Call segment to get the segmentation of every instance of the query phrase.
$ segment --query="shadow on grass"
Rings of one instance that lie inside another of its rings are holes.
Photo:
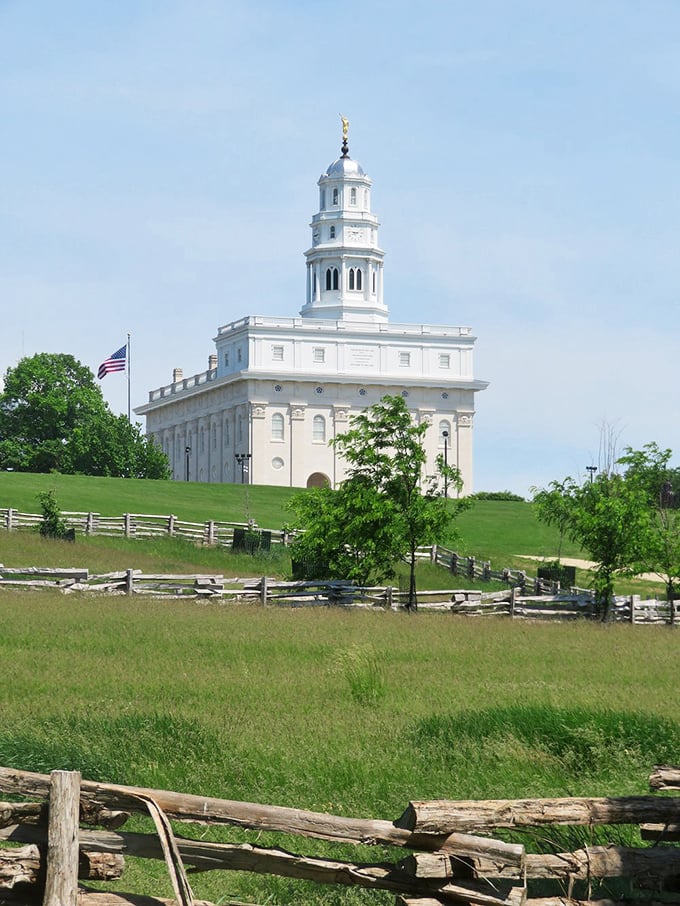
[[[97,717],[72,715],[53,718],[40,723],[0,728],[0,765],[46,774],[53,770],[79,770],[84,780],[154,787],[168,784],[164,788],[188,791],[188,784],[201,774],[201,767],[223,751],[223,745],[197,722],[161,713],[149,714],[133,713],[115,717],[105,716]]]

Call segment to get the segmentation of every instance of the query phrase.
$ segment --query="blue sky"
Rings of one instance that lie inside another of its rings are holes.
[[[145,402],[149,390],[169,382],[175,365],[189,375],[205,369],[217,326],[248,314],[296,315],[304,302],[305,264],[319,175],[339,153],[341,111],[350,119],[350,151],[370,175],[385,261],[386,300],[392,321],[471,325],[477,338],[475,375],[491,384],[477,399],[475,430],[476,489],[517,491],[583,472],[597,455],[602,424],[614,427],[620,449],[653,441],[680,452],[677,405],[680,364],[680,196],[677,170],[680,159],[680,4],[673,0],[444,0],[343,1],[121,0],[109,4],[80,0],[0,0],[0,372],[35,351],[69,352],[93,369],[133,333],[132,406]],[[105,377],[102,389],[114,412],[127,410],[125,378],[119,374]]]

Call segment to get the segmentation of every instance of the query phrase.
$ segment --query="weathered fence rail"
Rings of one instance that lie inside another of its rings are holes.
[[[643,906],[657,901],[679,903],[680,849],[672,844],[680,824],[680,797],[655,796],[475,801],[412,801],[397,820],[358,819],[302,810],[80,780],[78,772],[55,771],[49,776],[0,767],[0,792],[29,802],[0,802],[0,903],[29,904],[41,899],[46,906],[116,906],[120,904],[209,904],[194,899],[186,871],[248,871],[332,885],[354,886],[394,892],[399,906],[559,906],[586,904],[605,906],[630,900]],[[176,834],[169,821],[223,826],[222,836],[228,836],[228,827],[285,834],[343,844],[377,845],[409,850],[392,861],[364,862],[315,857],[249,843],[206,842]],[[141,894],[94,891],[83,884],[86,880],[109,881],[123,877],[127,855],[166,861],[175,896],[172,901]],[[524,843],[496,837],[497,832],[521,831],[524,835],[533,830],[543,846],[550,836],[560,839],[557,829],[568,827],[573,831],[561,839],[574,839],[574,827],[598,831],[597,845],[580,846],[572,851],[527,852]],[[680,790],[680,768],[661,767],[651,776],[652,789]],[[121,829],[133,812],[152,816],[156,834],[128,833]],[[642,845],[621,846],[621,824],[644,829]]]
[[[280,581],[269,577],[234,578],[210,574],[152,574],[133,569],[92,575],[86,569],[72,568],[5,567],[0,564],[0,591],[15,588],[55,588],[65,593],[81,592],[157,596],[179,599],[209,599],[226,603],[255,602],[268,606],[332,606],[397,610],[405,608],[409,600],[409,593],[390,586],[358,586],[339,580]],[[552,594],[524,594],[519,586],[488,592],[456,588],[418,591],[417,608],[421,610],[446,612],[471,617],[490,616],[541,620],[600,619],[591,592],[579,589]],[[639,624],[662,624],[671,622],[670,605],[657,599],[644,600],[638,595],[616,597],[610,609],[609,620]]]
[[[118,516],[106,516],[93,512],[63,511],[62,516],[67,527],[79,534],[134,538],[163,537],[178,537],[197,543],[227,546],[233,546],[235,530],[261,530],[251,522],[244,523],[209,520],[202,522],[194,522],[180,519],[174,515],[126,513]],[[44,519],[41,514],[24,513],[12,508],[0,508],[0,528],[10,531],[38,528]],[[271,544],[287,543],[287,534],[282,530],[266,530]]]

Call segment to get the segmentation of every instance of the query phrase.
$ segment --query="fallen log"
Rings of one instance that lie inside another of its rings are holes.
[[[680,841],[680,824],[643,824],[640,826],[641,838],[646,841],[650,841],[656,843],[671,843]]]
[[[233,844],[211,843],[175,836],[177,848],[183,862],[199,871],[234,870],[275,875],[326,884],[351,885],[397,892],[425,892],[433,887],[450,899],[464,903],[473,902],[490,906],[521,906],[523,895],[520,889],[509,884],[466,878],[452,884],[451,877],[417,876],[403,868],[401,864],[383,863],[352,863],[301,856],[279,849],[266,849],[247,844]],[[164,856],[159,839],[152,835],[81,830],[78,843],[89,850],[162,860]],[[0,838],[21,842],[39,838],[40,828],[19,826],[0,832]]]
[[[349,818],[291,808],[203,797],[194,795],[86,781],[81,781],[81,804],[117,811],[146,813],[146,807],[139,796],[153,799],[170,819],[208,824],[227,824],[255,830],[295,833],[314,838],[348,843],[393,845],[425,850],[439,850],[466,855],[480,846],[486,846],[485,852],[491,858],[516,859],[521,863],[523,848],[496,840],[474,838],[455,832],[415,833],[391,821]],[[46,798],[49,792],[50,776],[46,775],[0,767],[0,792],[31,797]],[[670,801],[651,798],[654,803]]]
[[[34,843],[18,849],[0,849],[0,891],[12,890],[18,884],[33,885],[44,882],[46,871],[44,852]],[[109,881],[121,879],[124,868],[124,857],[119,854],[83,851],[79,857],[78,875],[80,879]]]
[[[453,801],[447,800],[413,801],[395,824],[415,834],[479,833],[497,828],[555,825],[636,824],[651,822],[680,823],[680,798],[663,798],[651,796],[613,798],[580,798],[508,800]]]
[[[47,819],[47,806],[45,802],[29,803],[0,802],[0,828],[21,822],[24,823],[46,823]]]
[[[609,845],[553,854],[526,854],[524,869],[480,859],[474,860],[463,859],[444,853],[416,853],[405,858],[400,864],[404,870],[422,879],[471,878],[486,878],[517,879],[523,877],[529,880],[550,879],[566,883],[571,880],[583,880],[613,878],[640,879],[658,881],[680,875],[680,850],[670,847],[630,848]]]
[[[649,781],[650,790],[680,790],[680,768],[675,766],[657,765],[650,776]]]
[[[597,846],[566,853],[533,855],[529,853],[526,857],[526,876],[531,879],[586,880],[593,878],[625,878],[633,881],[641,877],[658,880],[680,875],[680,850],[670,847],[631,848],[611,846]]]

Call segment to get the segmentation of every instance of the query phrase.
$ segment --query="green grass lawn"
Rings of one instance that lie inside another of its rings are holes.
[[[63,511],[98,512],[104,515],[120,515],[125,512],[168,514],[173,513],[181,519],[202,522],[210,519],[241,522],[250,517],[265,528],[278,528],[292,519],[287,504],[297,489],[258,486],[152,481],[53,474],[42,475],[0,472],[0,507],[11,507],[22,512],[39,512],[38,493],[53,489],[60,507]],[[559,546],[559,536],[555,530],[538,522],[532,504],[518,501],[476,501],[471,509],[461,515],[457,523],[462,537],[458,547],[460,552],[494,560],[521,554],[556,557]],[[562,554],[578,555],[578,548],[571,544],[564,544]]]
[[[0,764],[29,770],[78,769],[87,778],[310,809],[351,816],[396,819],[411,799],[642,794],[654,763],[680,761],[680,703],[675,695],[678,635],[669,629],[622,626],[529,624],[378,612],[268,608],[35,593],[0,593],[2,692],[0,696]],[[255,903],[392,903],[390,895],[356,893],[246,874],[209,874],[192,877],[195,894],[217,902],[228,897]],[[203,838],[252,842],[338,858],[378,860],[380,852],[227,829],[197,829]],[[117,889],[171,895],[162,867],[131,862]],[[132,827],[151,830],[140,818]]]
[[[680,762],[680,704],[675,696],[678,639],[672,629],[591,624],[531,624],[438,615],[246,606],[0,589],[0,764],[30,770],[79,769],[86,778],[332,812],[350,816],[396,819],[411,799],[633,794],[645,792],[648,774],[656,762]],[[93,573],[131,567],[148,571],[201,572],[245,576],[289,574],[286,551],[260,559],[170,539],[136,540],[79,537],[75,544],[43,540],[36,532],[0,532],[0,564],[87,566]],[[1,473],[0,505],[35,512],[37,491],[54,488],[63,510],[175,513],[183,519],[243,520],[246,490],[242,487]],[[460,518],[461,550],[506,566],[524,552],[553,559],[560,543],[556,533],[539,524],[529,503],[481,501]],[[232,898],[255,903],[392,904],[391,895],[324,888],[242,873],[201,875],[191,879],[196,894],[219,903]],[[395,855],[221,828],[197,831],[208,839],[253,842],[332,857],[371,861]],[[163,866],[131,860],[117,889],[171,895]],[[249,488],[251,515],[265,527],[284,523],[289,489]],[[453,587],[448,572],[423,564],[419,586]],[[130,829],[149,829],[148,823],[136,818]],[[556,834],[555,847],[575,844]],[[528,840],[529,846],[544,847],[545,840]]]
[[[183,520],[202,522],[210,519],[239,522],[252,518],[264,528],[280,528],[292,518],[286,504],[298,489],[220,484],[210,484],[62,475],[0,472],[0,507],[11,507],[23,512],[39,512],[38,493],[53,489],[62,511],[95,512],[105,515],[120,515],[125,512],[167,514],[173,513]],[[75,548],[48,542],[39,543],[25,532],[14,533],[12,538],[0,530],[0,562],[6,565],[85,566],[95,573],[130,567],[151,570],[223,573],[227,575],[290,575],[288,558],[232,560],[222,551],[211,551],[176,542],[154,541],[125,541],[79,538]],[[521,558],[522,554],[554,560],[560,552],[562,556],[582,556],[582,552],[571,541],[560,542],[558,531],[537,521],[533,506],[525,501],[475,501],[471,509],[462,513],[456,524],[460,538],[443,542],[460,553],[491,561],[494,568],[521,568],[534,576],[537,563]],[[616,584],[619,593],[663,594],[663,585],[623,579]],[[460,587],[461,582],[451,583],[445,574],[421,571],[420,587]],[[592,577],[584,570],[577,572],[577,585],[590,588]]]
[[[172,514],[183,520],[202,522],[208,520],[243,522],[252,517],[259,525],[269,528],[279,528],[291,517],[285,506],[297,489],[225,484],[213,484],[65,475],[56,473],[42,474],[0,472],[0,507],[12,507],[22,512],[40,512],[37,496],[40,491],[54,490],[60,508],[65,511],[92,512],[113,516],[125,513]]]

